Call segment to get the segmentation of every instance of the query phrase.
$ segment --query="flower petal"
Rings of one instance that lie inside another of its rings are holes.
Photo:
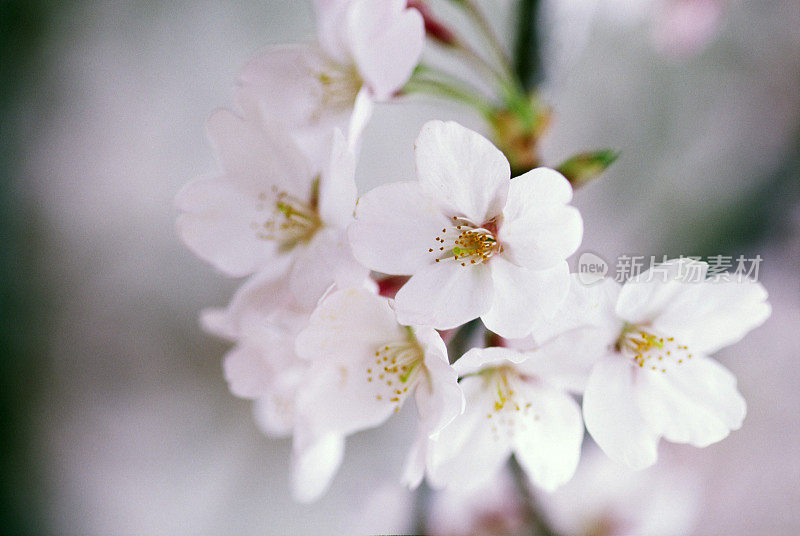
[[[299,366],[285,369],[273,379],[270,385],[268,393],[255,401],[253,408],[254,416],[256,423],[262,432],[271,437],[287,437],[294,431],[296,418],[295,405],[298,388],[304,377],[304,368]]]
[[[685,285],[654,321],[653,326],[660,331],[675,337],[697,353],[709,354],[739,341],[751,330],[759,326],[770,316],[771,309],[767,301],[767,291],[760,283],[749,280],[720,279]]]
[[[466,408],[464,413],[457,417],[443,429],[436,440],[430,440],[428,444],[428,480],[433,487],[449,487],[463,490],[479,488],[493,479],[506,461],[511,451],[511,446],[506,435],[492,435],[486,409],[493,407],[493,401],[484,389],[482,378],[472,376],[462,379],[460,384],[466,399]]]
[[[311,364],[303,390],[298,395],[298,411],[300,418],[314,434],[333,433],[345,435],[375,427],[386,421],[394,412],[395,404],[384,398],[378,398],[372,383],[368,384],[366,370],[373,362],[330,363],[318,361]]]
[[[277,373],[275,366],[266,356],[263,348],[252,344],[243,343],[238,345],[224,355],[223,362],[224,376],[232,393],[237,397],[255,399],[266,395]],[[276,348],[277,353],[285,352],[286,348]],[[279,341],[280,337],[274,337],[274,340]]]
[[[342,436],[334,434],[327,434],[322,436],[305,439],[301,435],[296,433],[295,437],[292,460],[292,494],[294,499],[299,502],[306,503],[313,502],[326,492],[333,477],[339,469],[343,458],[345,441]]]
[[[573,194],[572,186],[566,178],[556,170],[545,167],[540,167],[531,170],[513,179],[508,202],[504,210],[504,214],[512,216],[521,216],[537,206],[548,205],[566,205],[572,200]]]
[[[415,274],[409,280],[398,292],[395,298],[394,307],[399,323],[406,325],[426,325],[441,329],[452,329],[482,315],[489,309],[492,298],[492,278],[488,266],[480,265],[463,267],[452,261],[445,261],[426,266]]]
[[[267,191],[274,187],[281,191],[302,199],[310,199],[314,174],[309,165],[307,159],[294,142],[286,136],[281,125],[266,120],[262,114],[248,113],[243,119],[229,110],[221,109],[211,114],[206,123],[206,128],[209,139],[217,155],[227,180],[238,185],[244,191],[250,192]]]
[[[464,411],[464,396],[458,384],[458,375],[453,367],[449,364],[443,341],[435,346],[427,345],[420,341],[426,348],[424,362],[427,372],[426,379],[419,384],[415,391],[415,398],[422,432],[429,436],[436,436],[443,428]],[[441,342],[441,337],[432,328],[416,328],[416,332],[419,339],[422,332],[429,331],[428,338],[438,338]],[[441,348],[435,348],[441,344]]]
[[[427,453],[429,439],[426,433],[419,431],[415,440],[405,460],[403,472],[401,479],[402,483],[412,489],[417,488],[421,483],[424,477],[425,473]]]
[[[325,229],[317,232],[311,242],[299,252],[291,271],[289,280],[292,293],[300,305],[311,309],[333,284],[337,284],[339,288],[361,287],[369,276],[369,270],[360,265],[352,255],[350,247],[346,240],[344,231],[335,229]]]
[[[278,120],[284,126],[283,135],[292,139],[304,153],[315,173],[320,172],[330,155],[330,141],[334,127],[346,131],[351,113],[350,106],[325,106],[326,89],[322,80],[337,68],[317,47],[302,45],[271,47],[247,63],[240,73],[236,99],[242,109],[256,111],[260,114]],[[336,96],[346,100],[348,95]],[[355,89],[351,98],[357,97]]]
[[[263,219],[263,214],[257,210],[258,193],[241,188],[239,184],[220,178],[201,178],[187,184],[176,197],[176,205],[183,213],[179,215],[176,224],[178,233],[185,245],[195,254],[226,274],[235,277],[242,277],[259,270],[270,270],[277,276],[288,270],[288,260],[278,254],[276,242],[259,238],[250,225]]]
[[[265,360],[260,349],[247,345],[238,345],[224,355],[223,362],[224,375],[232,393],[236,396],[243,398],[259,398],[267,393],[275,371]]]
[[[347,25],[349,46],[358,71],[378,100],[388,99],[408,81],[421,56],[425,38],[424,22],[419,12],[414,9],[404,9],[406,3],[397,1],[353,0],[347,14]]]
[[[584,391],[594,365],[613,348],[613,341],[609,340],[607,331],[593,326],[569,331],[551,340],[539,347],[524,353],[527,358],[517,365],[517,369],[531,376],[544,378],[554,386],[575,393],[580,393]]]
[[[525,337],[541,319],[554,315],[566,297],[570,282],[568,265],[564,261],[553,267],[542,270],[531,270],[517,266],[501,257],[490,259],[491,272],[494,291],[493,301],[488,311],[480,317],[488,328],[503,337],[510,338],[518,338]]]
[[[354,154],[359,154],[363,132],[372,116],[374,109],[374,98],[369,89],[364,86],[357,93],[354,104],[348,127],[347,135],[348,147]]]
[[[333,145],[329,162],[321,177],[319,187],[319,214],[321,218],[327,225],[343,229],[352,222],[357,198],[357,190],[355,179],[356,155],[348,146],[348,143],[341,131],[337,129],[333,135]]]
[[[696,285],[705,279],[708,264],[686,258],[671,260],[653,267],[626,282],[620,291],[616,307],[616,312],[619,317],[636,324],[649,324],[663,312],[677,295],[685,290],[687,285]]]
[[[554,316],[538,319],[531,334],[536,343],[541,344],[561,334],[578,328],[591,327],[608,330],[608,335],[604,339],[616,338],[622,330],[623,321],[615,314],[615,307],[620,288],[620,284],[610,278],[606,278],[597,284],[585,285],[579,280],[578,274],[571,274],[570,283],[566,298]]]
[[[348,9],[351,4],[351,0],[314,0],[314,7],[318,42],[328,56],[340,63],[345,63],[349,61],[349,49],[346,24]]]
[[[518,351],[503,347],[490,347],[486,348],[473,348],[468,351],[455,362],[453,366],[460,377],[477,373],[484,369],[496,367],[511,364],[517,364],[527,359],[526,355]]]
[[[566,179],[556,171],[546,168],[537,168],[512,180],[506,205],[503,211],[503,222],[499,231],[499,239],[503,245],[505,257],[521,266],[536,269],[544,269],[559,263],[575,252],[581,242],[583,231],[583,222],[579,211],[574,207],[565,205],[571,198],[571,187]]]
[[[579,461],[583,436],[583,426],[580,410],[575,400],[563,392],[543,382],[520,382],[521,396],[530,402],[531,406],[526,409],[527,414],[518,418],[513,442],[515,455],[531,480],[540,487],[548,491],[552,491],[569,480],[575,472]]]
[[[609,355],[596,364],[587,384],[583,399],[583,415],[587,429],[597,443],[610,458],[620,463],[624,463],[633,469],[641,469],[654,464],[657,458],[657,445],[659,437],[648,425],[635,402],[635,371],[630,361],[617,355]]]
[[[434,262],[435,256],[428,250],[439,244],[434,240],[450,222],[442,215],[428,197],[424,195],[418,184],[411,182],[399,182],[377,187],[360,198],[356,207],[355,221],[348,230],[348,236],[355,257],[367,267],[380,272],[396,275],[409,275]]]
[[[386,299],[362,289],[346,289],[332,293],[322,300],[311,317],[308,327],[298,335],[295,346],[299,357],[312,361],[304,388],[298,396],[298,410],[305,425],[315,434],[334,432],[344,435],[379,425],[392,415],[397,405],[386,392],[387,388],[379,381],[372,381],[376,350],[387,343],[405,340],[408,333],[398,325]]]
[[[402,340],[405,336],[405,332],[398,324],[387,299],[361,288],[350,288],[332,292],[321,301],[311,316],[307,327],[297,337],[295,345],[296,352],[301,358],[311,361],[321,361],[325,363],[347,364],[360,355],[373,353],[376,347],[389,341]]]
[[[236,340],[244,335],[248,327],[270,325],[295,333],[310,314],[310,310],[303,309],[292,296],[285,278],[276,276],[272,271],[266,270],[257,273],[250,277],[236,291],[228,306],[224,309],[206,309],[201,314],[201,324],[205,330],[215,335],[232,340]]]
[[[507,198],[510,184],[510,168],[507,159],[494,145],[481,135],[454,122],[430,121],[423,126],[415,144],[415,153],[417,172],[422,188],[431,195],[450,216],[462,216],[477,224],[481,224],[501,214]]]
[[[646,420],[667,440],[682,443],[688,443],[698,447],[705,447],[726,437],[730,431],[740,428],[746,413],[746,404],[736,387],[736,380],[732,373],[713,360],[699,355],[694,355],[692,359],[670,369],[666,373],[642,371],[641,380],[636,388],[636,399]]]

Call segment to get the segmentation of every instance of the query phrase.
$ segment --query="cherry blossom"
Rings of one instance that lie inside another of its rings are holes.
[[[334,282],[347,286],[361,283],[369,273],[353,259],[343,231],[351,220],[356,197],[356,188],[354,180],[355,154],[339,131],[335,133],[331,150],[323,172],[315,173],[305,157],[277,126],[255,111],[240,117],[227,110],[219,110],[208,119],[207,128],[222,168],[220,176],[198,179],[186,185],[176,198],[177,207],[182,211],[177,223],[179,234],[190,249],[228,275],[239,277],[258,272],[269,272],[276,277],[288,273],[292,292],[306,305],[313,305]]]
[[[528,334],[535,320],[554,312],[566,295],[569,284],[568,267],[565,260],[580,244],[582,233],[582,220],[577,209],[568,205],[573,192],[567,180],[554,170],[539,167],[511,181],[509,163],[500,151],[482,136],[454,122],[431,121],[422,128],[415,145],[418,182],[399,182],[378,187],[360,198],[356,210],[356,218],[348,233],[354,255],[367,267],[387,274],[412,276],[396,295],[394,304],[400,323],[430,325],[439,329],[450,329],[478,317],[493,331],[505,337],[519,338]]]
[[[409,396],[414,395],[420,421],[420,429],[425,436],[435,435],[463,410],[463,396],[458,386],[456,373],[448,361],[445,345],[436,331],[427,327],[405,326],[398,324],[387,300],[362,287],[335,291],[323,299],[311,316],[308,327],[297,336],[296,347],[298,355],[310,362],[308,379],[298,400],[304,426],[317,435],[332,433],[344,435],[380,425],[401,408]]]
[[[656,463],[658,439],[702,447],[719,441],[741,426],[746,412],[746,404],[738,390],[732,373],[708,356],[723,347],[734,343],[767,319],[771,311],[764,286],[754,281],[725,276],[713,280],[705,278],[708,264],[687,259],[675,259],[657,266],[630,280],[621,287],[611,279],[593,287],[583,287],[575,278],[563,312],[535,330],[544,338],[559,333],[541,345],[541,352],[557,351],[563,358],[558,368],[572,368],[575,378],[580,378],[582,370],[588,372],[583,400],[583,414],[587,429],[598,444],[612,459],[638,470]]]
[[[278,46],[264,52],[249,62],[240,74],[239,91],[240,99],[248,105],[256,105],[273,117],[280,118],[287,130],[315,162],[324,154],[334,126],[350,132],[349,139],[355,142],[371,113],[372,102],[389,100],[409,79],[420,58],[425,36],[423,19],[417,10],[406,8],[406,0],[316,0],[314,4],[317,22],[317,43],[310,45]]]
[[[294,498],[302,503],[315,500],[325,492],[341,463],[344,451],[344,437],[336,433],[314,434],[302,427],[298,417],[297,404],[298,394],[307,381],[309,365],[295,355],[294,344],[297,335],[307,324],[312,311],[298,303],[289,289],[286,280],[265,272],[251,277],[236,293],[227,308],[203,311],[202,322],[207,331],[237,343],[223,358],[223,370],[231,392],[238,397],[254,400],[254,412],[256,421],[263,432],[270,437],[293,437],[291,487]]]
[[[430,438],[424,446],[427,450],[417,458],[425,463],[428,481],[435,487],[447,486],[462,490],[478,489],[496,477],[512,452],[533,483],[546,490],[553,490],[570,479],[578,464],[583,436],[583,426],[578,405],[567,393],[549,383],[537,367],[538,356],[500,347],[470,350],[453,365],[461,377],[460,385],[466,398],[466,411],[456,418],[435,438]]]

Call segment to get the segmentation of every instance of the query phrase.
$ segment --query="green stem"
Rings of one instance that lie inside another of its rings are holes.
[[[444,98],[458,101],[468,105],[475,109],[483,115],[487,117],[492,113],[492,106],[482,97],[476,94],[471,90],[453,86],[447,82],[419,77],[413,77],[403,88],[403,93],[409,94],[416,93],[423,93]]]
[[[431,80],[443,82],[456,89],[462,92],[473,95],[486,101],[492,97],[471,83],[451,73],[436,67],[422,63],[417,66],[411,80]]]
[[[474,0],[452,0],[462,8],[473,21],[476,26],[481,32],[492,49],[505,70],[510,72],[511,68],[511,61],[506,51],[494,31],[491,25],[481,9]]]
[[[542,72],[542,62],[537,23],[540,4],[539,0],[520,0],[517,18],[518,23],[515,46],[514,65],[514,71],[523,88],[528,91],[541,82]]]
[[[474,49],[471,45],[464,41],[459,39],[453,47],[449,47],[449,50],[458,54],[463,58],[471,63],[478,71],[495,79],[502,86],[509,83],[510,70],[499,70]]]

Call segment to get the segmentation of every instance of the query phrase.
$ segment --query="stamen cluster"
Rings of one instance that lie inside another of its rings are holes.
[[[270,240],[278,242],[282,249],[290,249],[301,243],[309,241],[323,224],[316,210],[314,200],[309,203],[287,193],[274,189],[272,199],[265,193],[259,193],[256,208],[257,212],[265,211],[271,204],[272,210],[268,219],[262,223],[252,222],[251,226],[256,232],[256,236],[262,240]]]
[[[463,266],[479,264],[488,260],[502,249],[494,233],[491,229],[496,227],[494,220],[481,226],[477,226],[469,222],[466,218],[458,217],[453,217],[454,226],[443,228],[440,235],[436,236],[434,240],[440,245],[436,248],[429,248],[428,252],[436,254],[435,262],[451,259]]]

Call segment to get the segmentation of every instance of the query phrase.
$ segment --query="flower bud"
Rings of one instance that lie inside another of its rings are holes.
[[[505,108],[497,111],[489,118],[494,134],[494,140],[509,161],[512,171],[512,176],[517,176],[540,166],[540,161],[538,153],[538,142],[550,123],[550,109],[542,105],[537,96],[533,96],[524,106]]]
[[[604,172],[619,156],[619,152],[607,149],[580,153],[569,158],[560,165],[556,169],[568,179],[574,188],[577,188],[584,185]]]

